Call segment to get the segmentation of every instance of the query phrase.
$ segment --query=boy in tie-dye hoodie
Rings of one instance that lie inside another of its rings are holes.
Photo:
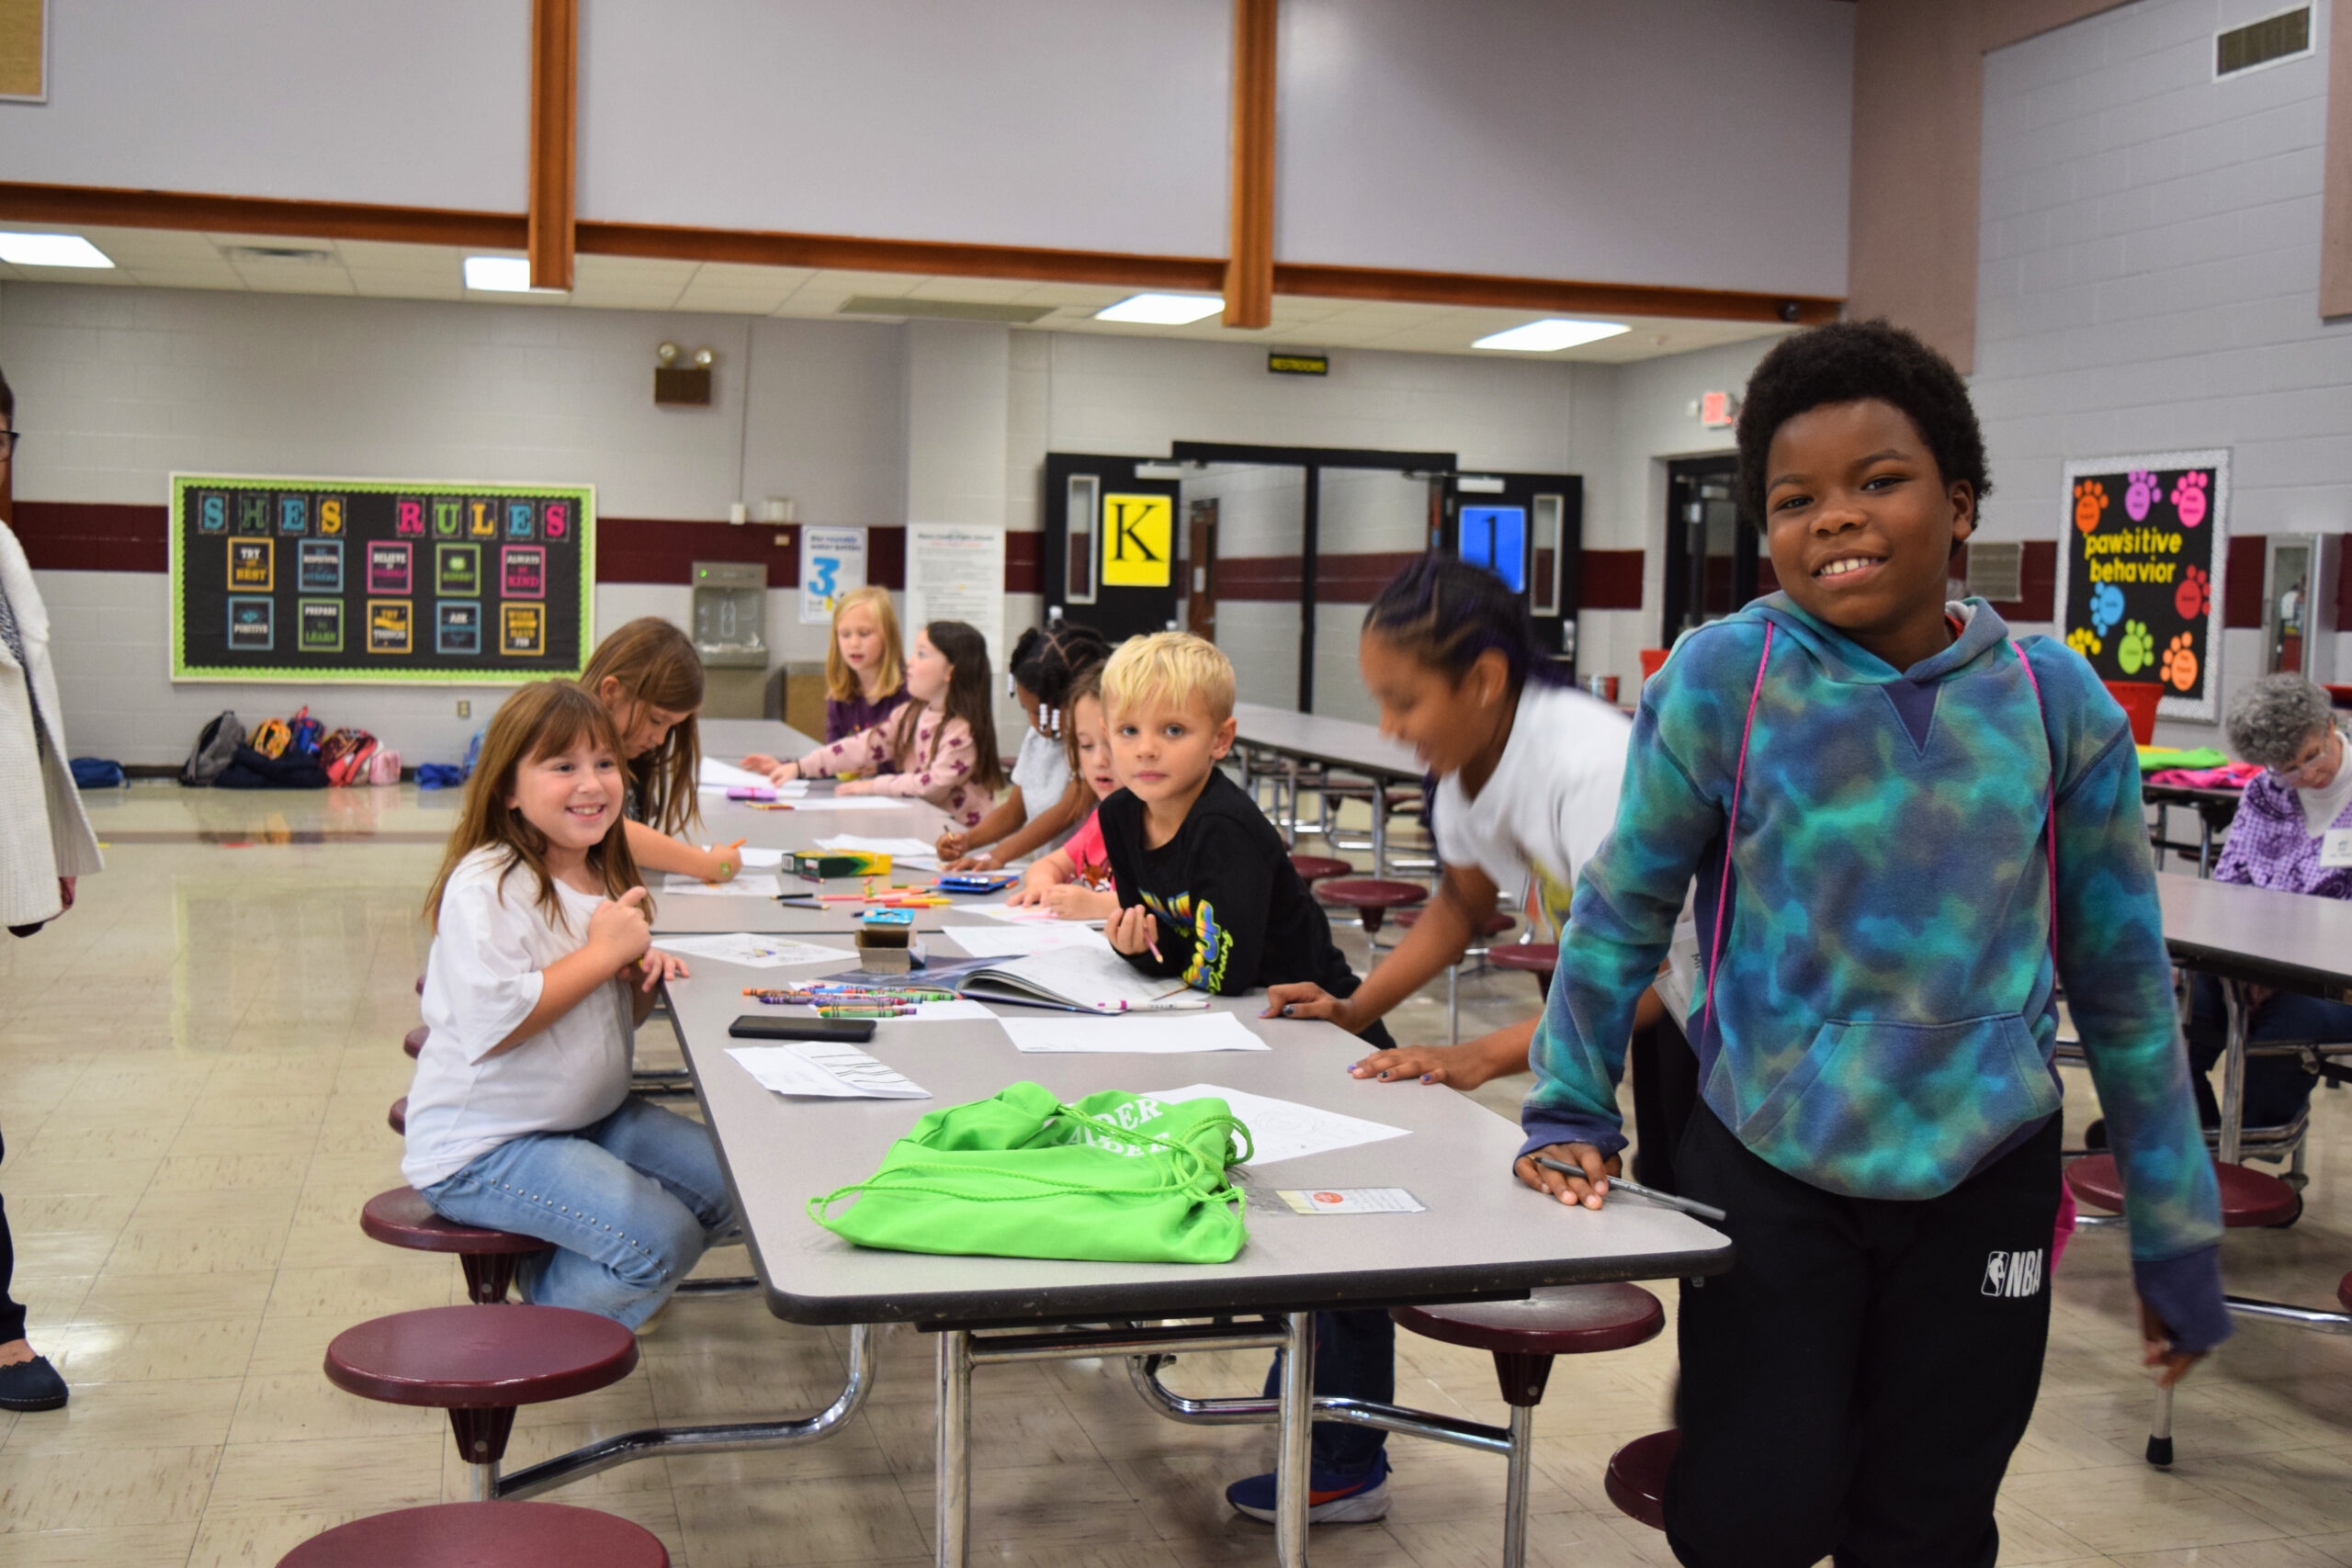
[[[1948,362],[1907,333],[1881,323],[1839,323],[1788,339],[1758,365],[1740,417],[1741,500],[1763,528],[1781,592],[1686,637],[1642,695],[1615,830],[1581,875],[1533,1057],[1520,1178],[1570,1202],[1598,1206],[1623,1143],[1613,1092],[1634,1013],[1695,879],[1702,982],[1690,1021],[1703,1098],[1677,1154],[1682,1192],[1728,1210],[1734,1269],[1685,1286],[1679,1320],[1681,1447],[1665,1495],[1668,1541],[1685,1564],[1994,1564],[1996,1492],[2031,1412],[2048,1328],[2047,1260],[2060,1185],[2055,984],[2063,980],[2122,1167],[2148,1356],[2169,1381],[2229,1333],[2218,1273],[2218,1190],[2189,1096],[2132,744],[2121,712],[2077,655],[2041,637],[2017,641],[1984,602],[1944,603],[1947,565],[1987,487],[1982,442],[1964,387]],[[1534,1163],[1540,1153],[1584,1172],[1567,1177]]]

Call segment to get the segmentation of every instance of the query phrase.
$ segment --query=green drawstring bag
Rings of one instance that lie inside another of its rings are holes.
[[[924,1253],[1108,1261],[1220,1263],[1234,1258],[1246,1239],[1243,1193],[1227,1179],[1226,1166],[1248,1160],[1251,1146],[1248,1131],[1220,1098],[1170,1103],[1121,1091],[1102,1091],[1069,1106],[1037,1083],[1016,1082],[989,1099],[926,1113],[891,1149],[873,1178],[808,1201],[808,1213],[820,1224],[859,1246]]]

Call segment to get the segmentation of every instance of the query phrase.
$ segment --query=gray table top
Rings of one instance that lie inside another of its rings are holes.
[[[786,758],[797,758],[815,749],[821,742],[776,720],[700,717],[696,723],[703,754],[731,763],[739,762],[744,755],[756,752]]]
[[[816,907],[780,903],[769,894],[746,894],[740,896],[657,896],[653,926],[657,935],[745,931],[761,935],[848,934],[869,906],[845,901]],[[911,909],[917,932],[936,932],[955,926],[1003,924],[953,905]],[[853,892],[860,886],[854,879],[835,879],[820,886],[824,892]],[[774,874],[755,873],[744,881],[775,883]],[[911,874],[892,880],[927,880],[928,874]],[[813,886],[788,878],[795,890]],[[957,903],[978,903],[990,900],[975,897]]]
[[[2166,944],[2175,961],[2186,966],[2246,982],[2340,1000],[2352,1000],[2352,901],[2274,891],[2177,874],[2158,876]]]
[[[1378,776],[1418,782],[1427,770],[1408,746],[1382,735],[1376,727],[1360,722],[1246,703],[1234,705],[1239,739],[1250,745]]]
[[[1266,1053],[1020,1055],[993,1023],[882,1021],[868,1051],[931,1092],[927,1100],[788,1100],[763,1089],[727,1052],[729,1022],[757,1007],[740,993],[785,973],[704,961],[670,990],[670,1002],[775,1314],[797,1323],[910,1322],[968,1324],[1068,1321],[1102,1314],[1320,1308],[1521,1295],[1539,1286],[1717,1273],[1731,1265],[1730,1242],[1698,1221],[1623,1195],[1599,1213],[1568,1210],[1515,1183],[1508,1169],[1521,1140],[1519,1127],[1450,1089],[1366,1085],[1343,1071],[1364,1053],[1362,1043],[1324,1022],[1258,1020],[1261,998],[1219,998],[1274,1048]],[[892,1143],[927,1111],[984,1098],[1025,1078],[1070,1100],[1112,1087],[1139,1092],[1209,1082],[1407,1128],[1408,1136],[1243,1170],[1250,1239],[1234,1261],[1220,1265],[1163,1265],[946,1257],[855,1248],[808,1217],[806,1200],[873,1174]],[[1273,1195],[1277,1189],[1403,1186],[1428,1208],[1421,1214],[1295,1215]],[[802,966],[787,973],[801,979],[827,972]],[[1102,1020],[1106,1034],[1128,1021]]]

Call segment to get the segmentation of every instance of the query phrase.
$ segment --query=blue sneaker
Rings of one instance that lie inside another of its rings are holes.
[[[1374,1467],[1360,1477],[1345,1478],[1318,1470],[1311,1471],[1307,1519],[1310,1525],[1370,1522],[1385,1518],[1389,1507],[1388,1478],[1390,1468],[1384,1449]],[[1276,1520],[1276,1478],[1272,1472],[1235,1482],[1226,1491],[1227,1501],[1239,1513],[1271,1524]]]

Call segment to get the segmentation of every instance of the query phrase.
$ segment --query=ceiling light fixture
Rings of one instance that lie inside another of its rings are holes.
[[[1620,323],[1548,317],[1478,339],[1471,346],[1478,349],[1533,353],[1554,352],[1627,333],[1631,328]]]
[[[1194,322],[1222,310],[1224,303],[1222,297],[1187,294],[1143,293],[1129,298],[1095,312],[1095,319],[1120,322],[1167,325],[1182,325]]]
[[[116,264],[86,239],[77,234],[7,232],[0,234],[0,261],[17,265],[84,268],[113,268]]]
[[[464,259],[465,288],[474,291],[560,293],[566,290],[533,288],[529,277],[529,264],[526,258],[481,255],[471,255]]]

